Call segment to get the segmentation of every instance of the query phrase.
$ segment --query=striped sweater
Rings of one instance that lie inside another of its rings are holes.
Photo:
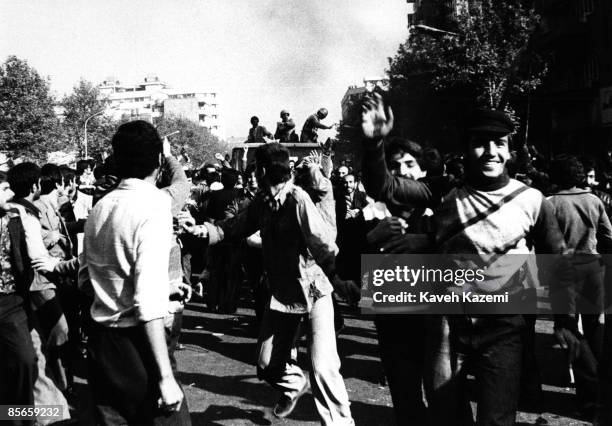
[[[551,204],[540,192],[512,179],[502,181],[495,189],[479,190],[467,184],[452,189],[447,177],[431,178],[420,182],[391,175],[387,169],[382,142],[366,144],[367,153],[363,156],[363,170],[364,182],[368,195],[387,204],[392,208],[429,207],[433,209],[434,235],[437,251],[441,253],[464,255],[465,260],[456,266],[463,268],[486,267],[485,281],[476,283],[476,290],[489,293],[498,291],[512,284],[511,280],[526,260],[531,248],[535,248],[536,253],[559,254],[565,252],[565,243]],[[514,256],[501,256],[505,254]]]
[[[489,293],[499,291],[514,284],[512,278],[525,263],[533,245],[539,247],[561,243],[559,232],[554,233],[555,219],[551,216],[548,203],[540,192],[512,179],[504,187],[490,191],[480,191],[466,184],[452,190],[445,196],[433,212],[435,241],[438,253],[468,255],[464,260],[456,260],[457,267],[477,267],[484,268],[485,281],[475,283],[478,291]],[[536,227],[544,240],[538,242]],[[546,239],[552,240],[547,243]]]

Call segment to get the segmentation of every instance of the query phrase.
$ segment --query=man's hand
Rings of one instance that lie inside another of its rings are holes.
[[[333,150],[333,146],[334,144],[331,138],[328,138],[325,143],[320,143],[321,149],[322,147],[323,154],[327,155],[331,155],[331,154]]]
[[[568,355],[570,363],[574,361],[580,354],[580,341],[578,337],[571,331],[565,328],[559,328],[554,330],[554,334],[561,347],[568,350]]]
[[[362,131],[365,138],[370,139],[380,139],[385,137],[390,133],[393,128],[394,120],[393,113],[390,107],[386,108],[380,94],[375,93],[372,95],[366,97],[362,106]]]
[[[60,261],[59,259],[51,257],[43,257],[41,258],[32,259],[32,266],[36,271],[41,272],[52,273]]]
[[[207,236],[205,227],[200,227],[196,225],[196,222],[190,212],[186,211],[180,211],[177,217],[178,225],[184,230],[188,233],[193,235],[197,237],[205,238]]]
[[[53,246],[59,242],[62,237],[61,233],[60,232],[56,230],[51,230],[47,235],[47,239],[49,242],[49,247]]]
[[[224,157],[221,153],[215,153],[214,157],[216,157],[214,158],[220,161],[224,161],[225,158]]]
[[[198,281],[193,287],[193,293],[195,293],[199,298],[203,298],[203,285],[201,281]]]
[[[301,162],[295,167],[298,169],[304,166],[308,166],[312,164],[320,166],[321,164],[321,155],[315,151],[310,151],[310,154],[302,159]]]
[[[351,209],[347,211],[346,215],[346,219],[349,219],[356,218],[360,211],[360,209]]]
[[[183,227],[186,225],[190,227],[195,225],[196,223],[195,219],[193,217],[189,211],[182,211],[178,214],[177,218],[179,226]]]
[[[178,296],[178,297],[182,303],[188,303],[192,296],[192,288],[188,284],[182,283],[174,284],[173,285],[170,292],[170,296]]]
[[[405,221],[403,219],[396,217],[387,217],[379,222],[377,226],[371,231],[367,235],[367,239],[368,243],[373,244],[381,243],[391,238],[401,235],[405,225]]]
[[[333,281],[333,285],[334,289],[338,295],[347,302],[350,307],[357,307],[359,301],[361,297],[361,289],[354,281],[350,280],[342,280],[336,276]]]
[[[173,376],[162,378],[159,383],[160,395],[158,402],[158,407],[167,412],[179,411],[183,400],[184,396],[178,384]]]

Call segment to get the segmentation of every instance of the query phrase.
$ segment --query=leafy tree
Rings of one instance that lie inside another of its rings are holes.
[[[63,98],[61,104],[64,109],[64,120],[62,124],[63,133],[68,147],[78,150],[81,157],[85,155],[84,139],[85,123],[87,119],[87,155],[92,158],[97,159],[101,158],[102,153],[110,149],[110,141],[118,123],[103,114],[95,115],[106,109],[106,104],[100,97],[99,91],[91,82],[81,79],[70,94]]]
[[[52,151],[59,146],[60,139],[57,119],[54,112],[54,100],[49,90],[49,81],[43,77],[25,61],[10,55],[0,67],[0,150],[7,150],[14,156],[23,156],[29,159],[43,161],[46,153]]]
[[[165,115],[156,122],[157,130],[162,137],[178,130],[180,133],[169,137],[173,154],[177,156],[183,154],[190,160],[188,166],[193,168],[201,166],[204,162],[217,162],[214,157],[215,153],[223,153],[229,150],[229,144],[220,140],[207,129],[188,119],[180,116],[169,115]]]
[[[400,104],[403,116],[400,120],[403,131],[421,138],[437,141],[446,137],[463,117],[461,113],[475,106],[481,106],[508,111],[518,122],[522,114],[521,97],[541,84],[547,70],[546,61],[531,48],[531,43],[540,18],[529,3],[523,0],[510,0],[503,2],[492,0],[470,0],[459,3],[463,5],[446,26],[451,31],[417,28],[412,30],[407,42],[400,47],[396,55],[390,62],[391,99],[396,105]]]

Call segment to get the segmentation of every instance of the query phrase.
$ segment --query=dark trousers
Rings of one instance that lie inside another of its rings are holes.
[[[424,365],[426,349],[426,331],[427,317],[423,315],[377,315],[374,321],[378,332],[379,349],[384,372],[387,379],[392,399],[397,425],[427,425],[427,415],[422,393]]]
[[[599,260],[587,263],[574,265],[575,269],[575,288],[577,293],[576,302],[576,309],[581,318],[584,338],[580,338],[581,348],[579,356],[573,363],[573,368],[576,385],[576,395],[578,404],[584,406],[595,404],[599,399],[599,381],[598,370],[602,355],[604,334],[604,325],[600,321],[599,315],[604,309],[604,277],[602,267]],[[575,319],[578,320],[578,314]]]
[[[469,425],[473,424],[467,401],[467,375],[468,369],[474,373],[476,380],[477,422],[478,426],[509,426],[514,425],[519,396],[522,358],[522,335],[525,323],[522,315],[501,315],[477,316],[456,315],[442,318],[428,337],[433,350],[428,358],[434,363],[428,391],[428,400],[433,425]]]
[[[522,334],[522,342],[523,346],[522,353],[522,363],[521,386],[520,396],[522,403],[524,403],[527,409],[538,412],[542,397],[542,380],[539,365],[536,356],[536,330],[535,330],[537,315],[523,315],[526,325]]]
[[[240,274],[239,251],[237,246],[233,244],[223,243],[216,246],[211,247],[209,252],[210,258],[210,268],[211,276],[208,294],[208,307],[212,310],[217,310],[222,313],[234,313],[237,308],[237,291],[240,280]]]
[[[602,362],[600,366],[601,394],[601,425],[612,425],[612,398],[612,315],[606,315],[605,322],[605,329]]]
[[[180,411],[168,415],[159,410],[157,402],[159,397],[157,368],[146,342],[144,332],[141,327],[115,328],[98,326],[91,327],[88,343],[89,381],[94,401],[96,418],[99,423],[105,425],[129,424],[140,425],[191,425],[186,400],[182,402]]]
[[[38,374],[37,361],[30,334],[27,317],[22,306],[22,298],[14,294],[0,294],[0,361],[0,403],[8,405],[34,405],[33,387]],[[17,421],[11,424],[31,424],[31,421]]]
[[[262,249],[245,246],[242,250],[241,260],[244,266],[247,282],[251,290],[253,296],[256,319],[258,326],[262,321],[264,312],[270,301],[270,296],[264,276],[263,266]]]

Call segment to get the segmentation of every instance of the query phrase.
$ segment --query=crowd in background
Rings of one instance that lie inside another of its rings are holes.
[[[459,153],[443,153],[410,140],[390,136],[392,121],[375,98],[364,108],[363,129],[364,165],[333,164],[333,145],[330,140],[295,164],[284,147],[274,143],[255,148],[255,161],[248,163],[248,148],[244,153],[244,170],[227,155],[216,154],[217,162],[185,172],[152,126],[140,121],[121,126],[113,139],[113,153],[102,165],[81,159],[74,169],[65,165],[21,163],[0,174],[1,247],[0,338],[7,362],[1,367],[0,402],[8,404],[62,405],[66,422],[74,399],[74,364],[87,357],[98,421],[105,424],[154,423],[159,408],[171,423],[188,422],[187,405],[172,375],[177,371],[173,353],[180,345],[182,310],[195,291],[211,312],[234,314],[246,289],[256,310],[251,332],[259,338],[258,377],[282,392],[273,414],[288,417],[299,397],[311,388],[323,424],[353,424],[334,336],[344,328],[338,302],[343,301],[356,310],[360,298],[362,253],[486,253],[573,253],[571,261],[557,265],[561,271],[572,271],[565,288],[574,288],[570,315],[555,316],[555,335],[568,354],[576,379],[578,405],[584,417],[604,419],[609,378],[610,333],[603,316],[607,298],[605,255],[612,249],[612,227],[608,218],[612,208],[612,151],[600,160],[564,155],[546,159],[534,146],[513,146],[507,138],[515,128],[503,113],[480,111],[467,127],[466,149]],[[464,388],[467,369],[477,377],[478,425],[513,425],[520,397],[538,407],[543,389],[535,356],[535,315],[459,316],[380,314],[374,317],[383,367],[390,389],[398,424],[473,424],[472,415]],[[496,290],[536,290],[540,275],[520,269]],[[309,379],[297,365],[295,355],[296,335],[309,334],[312,365]],[[145,338],[131,330],[162,318],[168,363],[155,348],[155,331],[147,330]],[[276,133],[288,141],[298,141],[284,109]],[[249,142],[265,142],[262,136],[273,137],[253,116]],[[597,312],[582,313],[578,294],[586,294]],[[501,229],[512,228],[501,242],[490,236]],[[323,108],[308,119],[317,123],[328,114]],[[165,219],[174,223],[165,242]],[[456,227],[455,235],[443,235],[442,230]],[[124,397],[142,393],[142,397],[120,401]]]

